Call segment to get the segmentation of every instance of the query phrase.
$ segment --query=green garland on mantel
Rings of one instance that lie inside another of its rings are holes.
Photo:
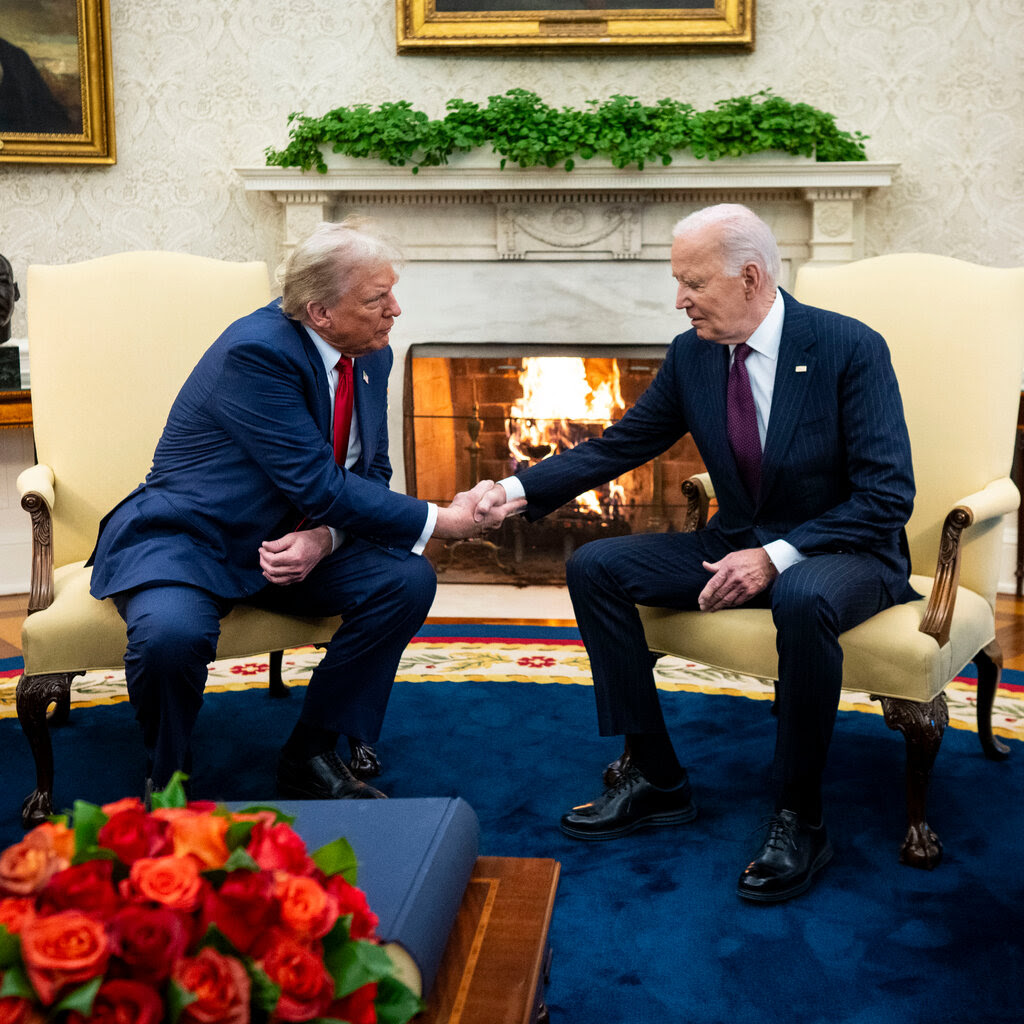
[[[356,158],[373,158],[417,172],[422,167],[445,165],[452,153],[488,146],[501,157],[499,166],[574,168],[577,158],[606,157],[618,168],[657,162],[669,166],[674,151],[689,150],[695,157],[713,160],[772,150],[815,157],[820,161],[864,161],[866,135],[838,130],[834,116],[804,103],[792,103],[768,91],[717,101],[710,110],[697,111],[692,105],[668,98],[646,106],[632,96],[616,95],[602,102],[591,99],[583,110],[550,107],[533,92],[517,88],[490,98],[485,106],[459,98],[448,100],[444,119],[433,120],[406,101],[386,102],[373,110],[367,103],[339,107],[318,118],[294,112],[289,117],[290,143],[282,150],[266,148],[267,165],[327,171],[321,147]]]

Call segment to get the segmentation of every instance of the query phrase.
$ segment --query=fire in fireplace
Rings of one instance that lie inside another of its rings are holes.
[[[657,346],[600,347],[601,356],[593,356],[593,347],[542,345],[521,346],[428,344],[412,346],[408,353],[404,402],[406,478],[414,495],[443,503],[481,478],[499,479],[592,437],[620,418],[651,381],[662,360],[664,349]],[[693,442],[686,436],[656,460],[586,494],[532,526],[516,516],[482,540],[429,543],[427,553],[442,580],[451,582],[564,583],[564,562],[580,544],[602,537],[680,528],[684,512],[680,489],[681,481],[703,468]]]

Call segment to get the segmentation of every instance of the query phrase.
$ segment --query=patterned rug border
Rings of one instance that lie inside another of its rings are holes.
[[[419,684],[439,681],[481,683],[494,681],[564,685],[591,685],[589,661],[580,640],[568,637],[515,639],[501,636],[462,638],[454,628],[449,636],[421,636],[414,639],[404,653],[395,680]],[[762,701],[774,698],[771,682],[667,656],[658,661],[655,673],[658,689],[744,697]],[[236,659],[216,662],[210,669],[209,691],[236,691],[268,688],[268,663],[266,659]],[[91,672],[76,678],[72,687],[72,704],[93,707],[126,701],[123,672]],[[993,708],[993,731],[1001,737],[1024,740],[1024,685],[1009,683],[1001,686]],[[976,732],[976,687],[973,679],[959,676],[946,690],[951,727]],[[303,686],[321,654],[315,648],[307,647],[285,651],[282,676],[290,686]],[[0,670],[0,718],[15,717],[15,688],[20,671],[16,668]],[[881,705],[866,693],[843,691],[840,709],[882,715]]]

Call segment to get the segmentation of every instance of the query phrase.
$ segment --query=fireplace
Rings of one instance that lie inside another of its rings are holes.
[[[484,477],[497,480],[600,433],[628,409],[651,382],[662,361],[664,346],[631,345],[592,347],[568,345],[419,344],[407,351],[404,402],[405,476],[411,494],[443,503]],[[532,526],[516,516],[482,540],[449,543],[432,540],[426,552],[443,581],[465,583],[564,583],[564,561],[579,545],[598,538],[681,528],[683,513],[680,486],[685,478],[703,468],[695,447],[687,435],[657,459],[576,499]]]

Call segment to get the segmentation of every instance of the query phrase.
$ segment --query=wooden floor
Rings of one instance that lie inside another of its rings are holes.
[[[1024,671],[1024,599],[1017,599],[1009,595],[1000,595],[997,600],[997,614],[996,618],[997,638],[1003,651],[1005,667]],[[27,595],[0,596],[0,659],[20,655],[20,628],[27,609]]]

